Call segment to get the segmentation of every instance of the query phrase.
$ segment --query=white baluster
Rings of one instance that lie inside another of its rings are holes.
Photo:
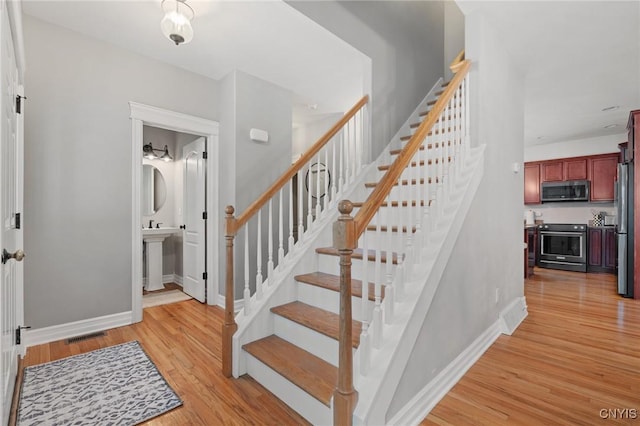
[[[279,192],[279,201],[278,218],[279,222],[278,229],[279,233],[278,234],[279,239],[278,254],[278,269],[281,270],[283,262],[284,256],[283,234],[284,230],[283,219],[284,214],[283,209],[283,192],[282,188]]]
[[[350,183],[351,170],[350,169],[351,164],[350,141],[350,122],[347,122],[343,130],[344,138],[345,165],[346,168],[345,173],[345,182]]]
[[[337,170],[336,157],[336,147],[338,140],[335,136],[332,140],[332,158],[331,189],[331,202],[334,203],[337,199],[337,188],[336,183],[337,179],[336,168]]]
[[[360,353],[360,371],[362,375],[366,375],[370,368],[370,359],[371,343],[370,343],[368,330],[369,326],[369,297],[368,274],[368,262],[363,259],[362,266],[362,289],[361,300],[362,324],[359,349]],[[366,228],[362,235],[362,245],[363,253],[368,253],[368,245],[367,232]]]
[[[302,170],[299,170],[297,174],[298,206],[298,244],[302,240],[304,233],[304,217],[303,208],[304,204],[303,187],[304,186]]]
[[[268,206],[268,266],[267,264],[268,272],[268,282],[269,286],[273,285],[274,278],[273,275],[274,271],[273,250],[273,225],[272,202],[270,198]]]
[[[386,219],[387,228],[386,237],[386,271],[385,296],[384,300],[385,306],[385,313],[384,318],[386,324],[390,324],[393,322],[394,314],[394,294],[392,269],[393,265],[393,257],[394,253],[392,249],[392,210],[394,209],[392,206],[392,198],[387,195],[387,208],[384,215]]]
[[[309,163],[307,175],[308,176],[307,189],[307,231],[310,229],[313,221],[313,215],[312,194],[311,196],[313,181],[312,176],[313,172],[311,163],[310,165]]]
[[[356,134],[357,130],[357,126],[355,121],[355,117],[350,120],[350,126],[352,134],[351,141],[351,154],[352,152],[351,159],[351,177],[350,181],[352,182],[355,178],[357,170],[356,171],[357,155],[357,136]]]
[[[321,159],[320,154],[318,154],[316,165],[316,170],[315,174],[316,178],[316,213],[315,220],[318,220],[322,211],[320,193],[321,195],[321,169],[320,171]]]
[[[399,243],[399,247],[397,251],[397,264],[395,278],[395,297],[396,301],[401,302],[404,296],[404,231],[402,221],[402,209],[400,206],[393,210],[392,216],[395,220],[393,222],[397,223],[397,236]],[[400,188],[399,186],[397,194],[398,203],[402,202],[401,192],[402,186],[401,177],[399,181]],[[411,232],[408,229],[407,232]]]
[[[415,212],[415,217],[416,229],[414,235],[414,251],[415,255],[414,259],[418,262],[422,256],[422,205],[421,207],[422,193],[420,183],[421,171],[426,165],[425,161],[421,161],[420,151],[417,151],[412,160],[416,162],[412,179],[415,179],[415,185],[413,185],[414,190],[413,197],[416,203],[415,207],[411,207]]]
[[[262,285],[263,281],[262,270],[262,247],[261,224],[261,212],[260,209],[257,213],[257,228],[256,257],[257,266],[256,281],[256,299],[261,301],[262,297]]]
[[[330,194],[330,189],[326,186],[329,182],[329,178],[328,171],[329,173],[328,151],[328,147],[325,147],[324,151],[325,153],[325,160],[324,164],[325,166],[323,172],[324,176],[323,181],[323,186],[322,190],[324,194],[323,199],[323,210],[327,211],[328,205],[328,201]]]
[[[406,200],[406,208],[400,207],[406,212],[405,215],[407,226],[406,250],[405,269],[405,273],[407,277],[411,277],[411,270],[414,260],[414,252],[413,231],[415,224],[414,219],[414,212],[411,204],[414,192],[412,179],[414,175],[412,161],[410,161],[407,169],[405,169],[407,177],[407,183],[404,200],[398,200],[401,207]]]
[[[339,185],[338,192],[341,193],[344,189],[345,180],[344,177],[344,161],[345,153],[344,144],[345,146],[344,137],[344,128],[338,133],[339,151],[339,175],[340,173],[339,181]]]
[[[293,188],[293,180],[290,180],[289,185],[289,189],[288,193],[289,197],[289,232],[287,252],[290,253],[293,249],[295,243],[294,236],[294,232],[295,222],[294,215],[293,210],[294,212]]]
[[[382,250],[378,248],[381,244],[381,226],[380,211],[378,209],[376,221],[376,235],[375,260],[374,274],[375,292],[375,303],[372,318],[373,335],[372,338],[372,346],[377,349],[381,347],[383,334],[382,325],[381,294],[382,287],[381,264],[381,254]],[[363,262],[367,258],[368,253],[363,253]]]
[[[470,148],[470,111],[469,107],[470,89],[470,81],[468,73],[464,80],[465,84],[464,96],[465,100],[465,139],[464,144],[465,160]]]
[[[245,315],[250,314],[251,310],[250,297],[251,297],[249,285],[250,282],[249,277],[249,225],[247,222],[245,229],[244,254],[244,277],[245,281],[244,292],[244,305]]]

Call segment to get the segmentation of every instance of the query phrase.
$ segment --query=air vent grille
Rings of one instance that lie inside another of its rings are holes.
[[[89,333],[89,334],[73,337],[66,340],[66,344],[78,343],[78,342],[90,339],[99,337],[106,336],[106,332],[100,331],[102,332]]]

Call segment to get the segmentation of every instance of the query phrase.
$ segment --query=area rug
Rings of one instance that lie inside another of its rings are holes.
[[[149,293],[143,296],[143,308],[145,308],[167,304],[189,300],[193,298],[179,290],[172,290],[155,293]]]
[[[182,401],[168,384],[136,340],[55,361],[25,368],[19,403],[17,426],[38,425],[135,425],[182,405]]]

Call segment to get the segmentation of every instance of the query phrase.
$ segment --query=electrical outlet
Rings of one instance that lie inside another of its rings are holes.
[[[495,303],[497,304],[499,302],[500,298],[500,288],[496,288],[495,291]]]

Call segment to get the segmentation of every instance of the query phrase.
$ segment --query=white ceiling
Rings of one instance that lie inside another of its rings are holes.
[[[162,15],[160,0],[122,1],[83,0],[79,1],[22,0],[24,12],[44,20],[215,79],[220,79],[235,68],[290,89],[294,94],[294,122],[312,121],[328,113],[346,111],[363,93],[363,74],[368,58],[282,1],[188,1],[195,11],[194,40],[186,45],[176,46],[162,36],[159,26]],[[624,133],[629,110],[640,108],[640,1],[485,1],[463,0],[457,2],[465,14],[476,12],[485,14],[505,44],[516,65],[525,74],[525,146]],[[619,106],[615,111],[601,111],[609,106]],[[317,109],[308,109],[307,105],[317,105]]]
[[[195,17],[193,21],[194,39],[189,44],[176,46],[162,35],[159,24],[163,16],[160,0],[139,0],[117,1],[85,0],[49,1],[23,0],[23,13],[46,21],[217,80],[222,78],[235,68],[291,90],[294,95],[294,122],[312,121],[328,113],[347,111],[363,94],[363,73],[367,57],[282,1],[219,1],[189,0],[188,4],[195,10]]]
[[[491,2],[466,0],[457,2],[465,13],[482,12],[503,41],[515,64],[525,74],[525,146],[625,133],[629,111],[640,108],[640,1],[511,1]],[[609,106],[619,106],[615,111],[601,111]]]

